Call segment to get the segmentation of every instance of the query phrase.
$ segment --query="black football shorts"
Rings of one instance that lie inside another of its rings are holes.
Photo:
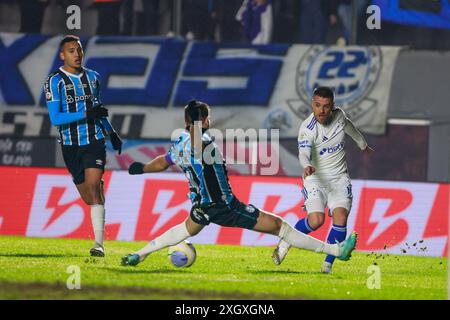
[[[106,150],[105,139],[95,140],[84,146],[78,146],[62,145],[62,151],[64,160],[67,168],[71,174],[74,182],[77,185],[83,183],[85,179],[84,172],[85,168],[96,168],[104,170],[106,158]]]

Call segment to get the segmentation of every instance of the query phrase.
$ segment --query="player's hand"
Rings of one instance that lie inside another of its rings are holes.
[[[315,172],[315,168],[311,166],[306,166],[308,167],[304,168],[304,178],[305,178],[311,175]]]
[[[131,164],[128,170],[129,174],[133,175],[142,174],[144,173],[144,164],[140,162],[135,162]]]
[[[364,153],[370,155],[374,153],[374,150],[369,146],[367,146],[363,151]]]
[[[86,111],[86,118],[91,119],[98,119],[109,116],[108,115],[108,109],[104,107],[101,105],[94,107],[87,110]]]
[[[110,140],[114,150],[118,150],[118,154],[120,155],[121,154],[122,146],[122,141],[119,136],[116,132],[112,132],[110,135]]]

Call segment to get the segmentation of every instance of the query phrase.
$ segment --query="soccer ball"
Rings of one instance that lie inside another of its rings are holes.
[[[168,252],[168,257],[171,263],[176,267],[189,267],[195,262],[196,256],[196,250],[192,243],[186,240],[185,240],[174,246],[170,246]]]

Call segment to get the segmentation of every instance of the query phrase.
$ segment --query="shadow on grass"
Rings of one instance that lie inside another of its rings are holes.
[[[115,268],[103,268],[105,269],[114,272],[118,273],[133,274],[185,274],[190,273],[186,270],[176,269],[160,269],[150,270],[146,269],[144,270],[139,268],[133,267],[129,267],[119,266]]]
[[[307,271],[303,271],[283,270],[275,270],[272,269],[268,270],[252,270],[251,273],[254,274],[272,274],[270,275],[278,274],[282,275],[283,274],[293,274],[302,275],[300,274],[307,275],[317,275],[322,274],[321,272]]]
[[[7,253],[3,254],[0,254],[0,257],[4,257],[21,258],[61,258],[80,257],[84,257],[84,255],[66,254],[40,254],[22,253]]]

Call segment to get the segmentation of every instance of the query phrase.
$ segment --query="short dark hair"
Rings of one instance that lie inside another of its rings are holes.
[[[72,35],[68,35],[64,36],[62,40],[61,39],[59,46],[59,48],[61,51],[65,43],[76,41],[80,41],[80,38],[78,36]]]
[[[334,102],[334,93],[332,89],[328,87],[322,86],[323,87],[318,87],[314,89],[313,96],[319,96],[323,98],[327,98],[331,99],[331,102]]]
[[[185,122],[188,124],[193,124],[195,120],[196,121],[200,121],[209,116],[210,110],[210,109],[209,105],[203,102],[196,100],[192,100],[185,106],[184,110],[185,118]]]

